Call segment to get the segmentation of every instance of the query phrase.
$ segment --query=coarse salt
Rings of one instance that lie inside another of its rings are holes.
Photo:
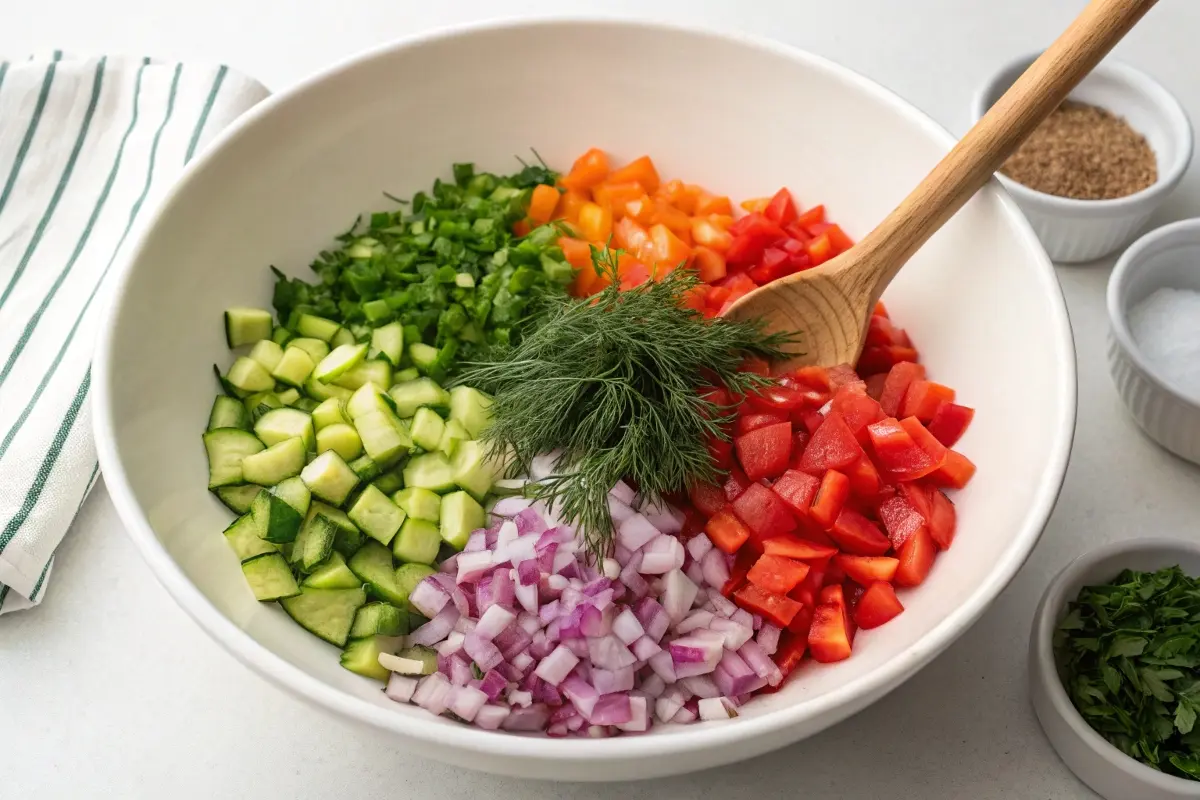
[[[1166,382],[1190,397],[1200,399],[1200,292],[1173,288],[1161,288],[1152,293],[1131,310],[1128,321],[1132,335],[1142,353]]]

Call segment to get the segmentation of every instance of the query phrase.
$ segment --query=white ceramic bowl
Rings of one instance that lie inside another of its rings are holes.
[[[387,701],[376,684],[341,669],[334,649],[299,629],[276,608],[255,603],[220,532],[230,517],[205,490],[206,467],[199,439],[215,389],[209,365],[228,362],[220,321],[224,307],[270,303],[270,264],[305,276],[312,256],[362,211],[385,206],[382,190],[409,195],[464,159],[493,170],[510,170],[530,146],[561,169],[588,146],[601,145],[620,159],[651,152],[661,171],[740,197],[758,196],[789,184],[803,204],[821,202],[858,237],[885,215],[953,144],[952,136],[880,86],[824,59],[767,42],[632,22],[574,20],[482,26],[408,40],[355,58],[261,104],[226,132],[189,170],[144,227],[120,274],[95,362],[96,428],[106,482],[134,541],[168,591],[218,642],[270,680],[319,705],[398,737],[408,749],[466,767],[533,777],[602,780],[668,775],[743,759],[814,734],[867,706],[907,679],[966,630],[1012,578],[1036,542],[1059,492],[1075,421],[1075,366],[1068,319],[1053,268],[1016,206],[993,183],[913,259],[886,297],[893,317],[908,329],[933,373],[980,412],[960,446],[979,466],[972,486],[957,496],[961,532],[921,589],[903,594],[907,611],[887,626],[859,636],[853,657],[837,665],[803,668],[780,693],[756,698],[733,723],[666,727],[643,737],[549,740],[481,731]],[[579,53],[604,53],[602,70]]]
[[[1127,197],[1096,201],[1068,199],[1032,190],[998,173],[998,177],[1021,207],[1053,261],[1082,262],[1101,258],[1130,242],[1183,177],[1193,152],[1193,133],[1189,119],[1180,102],[1148,74],[1109,58],[1085,78],[1070,95],[1070,99],[1098,106],[1122,117],[1147,139],[1157,158],[1158,180],[1150,187]],[[977,121],[1037,57],[1033,55],[1014,60],[994,75],[976,95],[973,105],[973,121]]]
[[[1200,397],[1192,396],[1166,380],[1157,367],[1146,358],[1131,332],[1128,321],[1129,313],[1142,301],[1160,287],[1200,291],[1200,219],[1189,219],[1164,226],[1143,236],[1123,253],[1110,276],[1107,291],[1107,306],[1110,322],[1107,353],[1110,371],[1122,399],[1137,423],[1151,438],[1170,451],[1193,462],[1200,463]]]
[[[1124,569],[1148,571],[1178,565],[1190,576],[1200,575],[1200,543],[1164,538],[1143,538],[1113,543],[1090,552],[1076,559],[1054,578],[1035,612],[1030,643],[1030,681],[1032,702],[1041,725],[1063,761],[1082,781],[1107,800],[1180,800],[1200,798],[1200,783],[1164,774],[1127,756],[1091,728],[1073,706],[1060,680],[1055,663],[1052,640],[1055,629],[1065,615],[1068,602],[1073,601],[1084,586],[1104,583],[1114,578]]]

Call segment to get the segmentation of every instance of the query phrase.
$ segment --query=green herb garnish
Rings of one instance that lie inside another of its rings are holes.
[[[556,244],[560,232],[553,226],[542,226],[519,240],[512,235],[512,225],[525,216],[533,186],[555,183],[556,174],[541,165],[528,165],[510,177],[476,172],[471,164],[455,164],[453,182],[436,181],[430,191],[418,193],[400,209],[371,214],[365,222],[360,219],[338,239],[339,247],[321,253],[311,267],[320,280],[314,283],[288,278],[278,271],[273,304],[287,327],[293,328],[297,316],[303,312],[342,321],[360,342],[369,337],[371,329],[398,320],[405,326],[405,344],[420,341],[439,348],[439,357],[431,375],[443,379],[459,360],[483,359],[491,347],[512,344],[535,322],[544,296],[564,294],[575,273]]]
[[[1200,729],[1195,726],[1200,707],[1200,582],[1185,575],[1178,566],[1151,573],[1125,570],[1110,584],[1083,588],[1056,632],[1054,644],[1061,679],[1072,701],[1089,725],[1124,753],[1150,766],[1175,776],[1200,780]]]
[[[776,359],[789,337],[765,334],[757,321],[705,320],[699,312],[683,307],[680,301],[700,281],[690,270],[676,269],[661,279],[621,292],[616,267],[618,251],[592,249],[594,267],[609,278],[611,285],[586,300],[554,299],[548,302],[542,324],[519,343],[494,354],[495,363],[470,365],[459,381],[494,394],[493,422],[481,437],[512,459],[514,473],[528,470],[531,460],[540,454],[561,451],[557,473],[536,487],[535,493],[581,530],[590,551],[598,557],[607,552],[613,531],[606,493],[622,478],[632,479],[645,499],[658,500],[665,494],[684,489],[691,480],[713,480],[718,474],[706,445],[711,436],[728,440],[725,424],[732,419],[734,409],[716,405],[701,395],[704,387],[722,384],[739,395],[770,382],[767,378],[738,370],[747,355]]]

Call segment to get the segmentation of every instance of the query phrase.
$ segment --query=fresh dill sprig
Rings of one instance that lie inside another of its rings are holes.
[[[592,247],[593,267],[611,281],[607,288],[585,300],[550,298],[540,327],[516,345],[492,353],[492,362],[468,364],[457,381],[493,394],[493,421],[482,437],[496,450],[510,456],[513,474],[526,471],[535,455],[561,451],[556,473],[537,486],[534,493],[580,530],[593,556],[602,557],[608,552],[613,532],[607,501],[608,490],[624,477],[633,480],[644,498],[657,502],[664,494],[684,489],[691,480],[714,480],[718,474],[706,444],[711,436],[727,440],[726,424],[732,420],[733,408],[716,405],[701,395],[706,386],[723,385],[739,396],[771,380],[739,369],[746,355],[777,359],[790,336],[765,333],[759,321],[706,320],[699,312],[682,306],[683,295],[701,283],[692,271],[678,268],[659,279],[622,292],[616,266],[620,251]]]

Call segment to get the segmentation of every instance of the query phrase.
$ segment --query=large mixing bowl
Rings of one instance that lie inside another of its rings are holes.
[[[215,389],[210,364],[229,362],[220,324],[222,310],[231,305],[270,305],[270,264],[303,276],[312,257],[361,212],[386,206],[382,190],[403,196],[426,186],[458,160],[507,171],[533,146],[549,164],[565,169],[588,146],[601,146],[620,159],[651,153],[662,171],[742,199],[789,186],[803,205],[822,201],[853,236],[861,236],[899,201],[952,144],[952,137],[921,113],[876,84],[824,59],[770,43],[641,23],[575,20],[482,26],[403,41],[357,57],[263,103],[230,128],[188,171],[146,224],[121,271],[95,364],[95,424],[106,483],[131,535],[163,586],[213,638],[261,675],[299,696],[397,738],[397,745],[462,766],[521,776],[601,780],[668,775],[744,759],[812,735],[868,706],[911,676],[975,622],[1020,568],[1042,531],[1063,480],[1075,421],[1075,372],[1068,316],[1051,264],[1013,202],[993,183],[919,252],[885,296],[893,317],[911,333],[933,377],[954,387],[979,413],[959,447],[979,465],[971,487],[957,495],[960,528],[952,550],[939,559],[924,586],[904,594],[905,612],[890,624],[859,636],[852,658],[834,665],[808,664],[778,693],[755,698],[733,722],[657,727],[651,734],[602,740],[538,738],[488,732],[393,703],[371,682],[339,667],[336,650],[293,624],[278,607],[256,604],[221,533],[230,516],[207,491],[201,434]]]

